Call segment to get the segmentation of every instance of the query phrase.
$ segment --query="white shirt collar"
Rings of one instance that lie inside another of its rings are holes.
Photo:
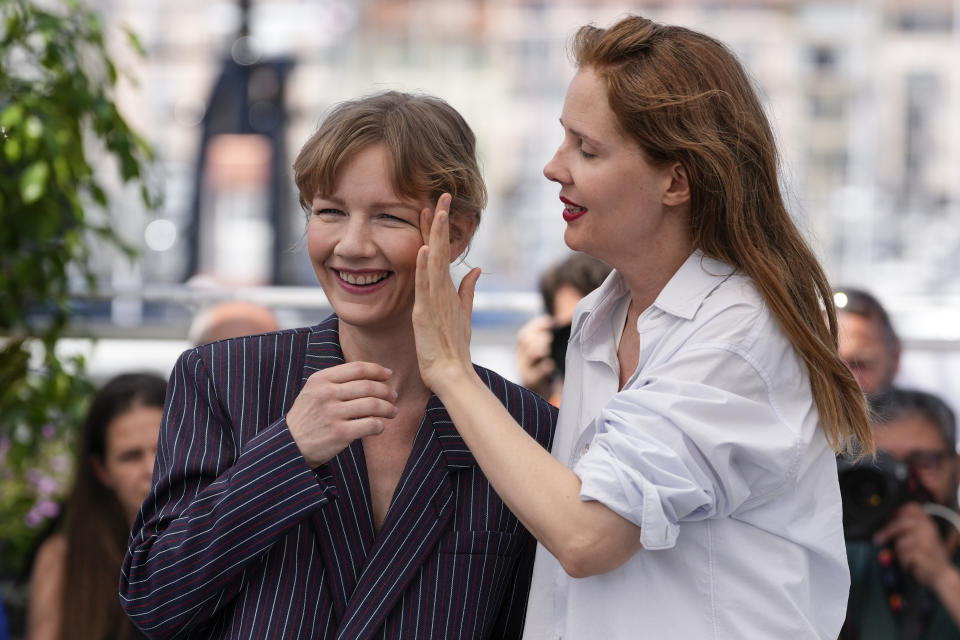
[[[737,270],[733,266],[706,256],[696,248],[665,285],[652,305],[669,314],[688,320],[693,319],[707,296]],[[601,285],[578,304],[572,329],[574,335],[580,332],[579,339],[584,343],[589,341],[598,330],[607,328],[610,319],[625,296],[629,296],[629,289],[622,275],[614,269]]]

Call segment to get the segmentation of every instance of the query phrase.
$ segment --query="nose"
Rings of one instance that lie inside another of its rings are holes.
[[[347,258],[372,257],[377,253],[372,238],[370,226],[361,216],[352,216],[345,226],[335,248],[336,255]]]
[[[563,161],[563,146],[562,143],[553,156],[543,168],[543,174],[548,180],[563,184],[569,184],[571,180],[569,171]]]

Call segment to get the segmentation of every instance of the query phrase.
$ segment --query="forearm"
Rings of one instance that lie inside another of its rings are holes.
[[[944,608],[948,613],[956,626],[960,629],[960,572],[955,566],[950,565],[941,575],[933,586],[934,592]]]
[[[160,483],[144,505],[143,520],[135,534],[124,562],[121,578],[121,603],[132,620],[153,637],[170,637],[208,621],[241,590],[244,570],[293,526],[326,501],[325,490],[299,454],[284,424],[275,424],[248,442],[232,466],[204,486],[201,461],[190,464],[192,470],[173,472],[160,464]]]
[[[461,435],[498,494],[533,535],[557,558],[571,575],[582,576],[606,572],[622,564],[640,548],[640,529],[598,502],[579,499],[581,481],[573,471],[558,461],[523,430],[472,370],[447,375],[441,388],[434,390],[443,402]]]

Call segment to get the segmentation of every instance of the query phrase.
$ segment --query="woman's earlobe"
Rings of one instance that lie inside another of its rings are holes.
[[[109,489],[112,489],[112,481],[106,470],[102,460],[96,455],[91,455],[89,459],[91,467],[96,477],[103,486]]]
[[[663,195],[663,204],[670,206],[675,206],[682,205],[689,202],[691,197],[689,180],[685,167],[679,162],[675,162],[669,169],[668,176],[670,180],[669,184]]]

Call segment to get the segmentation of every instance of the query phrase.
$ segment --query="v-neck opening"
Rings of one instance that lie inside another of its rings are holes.
[[[372,534],[371,543],[368,552],[377,544],[383,532],[388,530],[394,513],[398,498],[413,472],[411,465],[418,451],[424,451],[429,440],[433,435],[434,429],[428,414],[431,406],[436,396],[430,393],[424,406],[421,419],[408,455],[399,478],[395,486],[381,526],[377,529],[374,516],[372,487],[367,459],[362,440],[356,441],[359,445],[363,487],[362,488],[363,496],[366,501],[366,509]]]

